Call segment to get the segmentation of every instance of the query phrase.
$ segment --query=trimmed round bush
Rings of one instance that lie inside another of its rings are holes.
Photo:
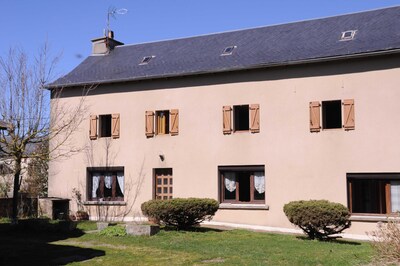
[[[283,209],[290,222],[301,228],[306,233],[310,239],[317,239],[322,240],[331,238],[335,234],[339,233],[351,226],[350,213],[348,209],[343,204],[330,202],[326,200],[312,200],[306,201],[300,200],[302,201],[294,201],[284,205]]]
[[[142,211],[148,218],[159,221],[167,225],[175,226],[179,229],[186,229],[202,222],[206,220],[210,220],[218,209],[219,205],[218,201],[213,199],[201,198],[173,198],[175,199],[163,200],[151,200],[143,203],[141,206]]]

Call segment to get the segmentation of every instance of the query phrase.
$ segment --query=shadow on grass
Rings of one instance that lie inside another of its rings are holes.
[[[88,248],[82,248],[78,247],[53,244],[50,242],[72,238],[81,237],[84,233],[80,230],[75,229],[71,231],[57,225],[41,221],[40,226],[24,225],[19,225],[15,226],[8,224],[0,224],[0,265],[64,265],[70,263],[83,261],[105,255],[105,251]]]
[[[339,238],[334,238],[323,240],[311,239],[306,236],[296,236],[297,239],[307,241],[314,241],[325,242],[338,244],[353,245],[361,245],[361,243],[353,241],[343,239]]]
[[[212,228],[206,227],[197,227],[199,226],[192,227],[185,229],[178,230],[177,227],[171,226],[163,226],[159,229],[166,231],[175,231],[192,232],[206,233],[209,232],[223,232],[224,230]]]

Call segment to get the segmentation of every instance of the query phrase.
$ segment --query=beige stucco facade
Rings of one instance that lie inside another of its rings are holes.
[[[237,165],[263,165],[265,169],[265,205],[232,208],[221,208],[214,217],[214,221],[286,228],[293,228],[283,213],[283,205],[293,200],[324,199],[348,205],[346,173],[400,173],[400,105],[397,101],[400,97],[400,55],[391,56],[318,63],[207,75],[100,85],[86,97],[85,102],[89,110],[80,128],[72,137],[74,144],[88,147],[77,155],[50,163],[49,196],[72,198],[72,188],[78,188],[82,193],[84,200],[88,200],[87,167],[123,166],[125,179],[124,205],[85,205],[93,218],[105,215],[128,219],[140,219],[140,203],[153,198],[154,186],[154,168],[173,168],[173,197],[206,197],[220,200],[218,166]],[[309,127],[310,119],[309,102],[314,101],[354,99],[355,130],[331,129],[312,134]],[[222,109],[224,105],[260,104],[260,133],[236,132],[229,135],[223,135]],[[179,132],[177,136],[165,135],[149,138],[145,137],[145,111],[179,109]],[[120,113],[120,137],[116,139],[108,138],[89,139],[89,115],[111,114]],[[69,105],[78,104],[81,93],[80,88],[66,88],[60,102]],[[375,228],[375,222],[355,221],[347,233],[362,234]],[[76,210],[76,204],[71,201],[71,209]],[[103,207],[101,215],[95,213]],[[164,155],[164,161],[160,160],[160,154]]]

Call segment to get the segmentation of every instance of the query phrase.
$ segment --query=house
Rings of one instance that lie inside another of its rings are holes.
[[[0,130],[6,130],[7,129],[7,125],[4,121],[0,120]]]
[[[61,161],[50,163],[49,196],[72,198],[74,189],[81,191],[83,203],[93,219],[100,218],[133,220],[142,219],[140,204],[150,199],[168,199],[174,197],[205,197],[219,200],[220,208],[213,219],[213,223],[261,226],[291,231],[293,227],[283,213],[283,205],[293,200],[325,199],[343,204],[351,210],[353,224],[347,233],[362,234],[375,229],[377,222],[400,210],[400,113],[398,101],[400,94],[400,6],[377,10],[285,24],[157,42],[129,45],[116,41],[113,34],[93,40],[93,53],[71,72],[48,86],[51,90],[64,89],[59,102],[73,106],[79,103],[83,88],[94,85],[85,100],[89,110],[83,124],[72,136],[74,143],[86,147],[84,151]]]

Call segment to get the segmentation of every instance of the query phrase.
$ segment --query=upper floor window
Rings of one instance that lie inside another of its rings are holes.
[[[218,168],[220,177],[219,178],[220,188],[221,202],[230,203],[250,203],[265,204],[265,173],[264,166],[220,166]]]
[[[168,134],[169,134],[169,122],[170,114],[169,110],[166,110],[162,111],[156,111],[156,127],[155,132],[157,135]]]
[[[260,132],[260,123],[259,104],[252,104],[248,105],[239,105],[229,106],[223,106],[223,134],[231,134],[233,130],[234,132],[241,131],[249,131],[252,133],[256,133]]]
[[[106,137],[119,138],[120,136],[120,114],[105,114],[103,115],[91,115],[90,118],[89,136],[91,140],[94,140],[98,138]]]
[[[172,110],[148,111],[145,112],[145,133],[148,138],[157,135],[165,135],[169,134],[173,136],[179,134],[179,109],[170,109]]]
[[[333,101],[323,101],[322,103],[322,107],[323,129],[327,129],[340,128],[342,127],[342,104],[340,100],[337,100]]]
[[[321,129],[321,112],[322,114],[322,129],[326,129],[343,128],[346,130],[355,130],[355,120],[354,99],[346,99],[342,101],[341,100],[325,101],[322,102],[322,113],[321,110],[321,103],[316,101],[317,102],[310,102],[309,106],[310,116],[310,132],[319,132]]]
[[[120,201],[124,200],[124,167],[89,167],[88,170],[88,200],[107,201]]]
[[[112,116],[110,115],[99,115],[99,137],[111,137],[112,125]]]

